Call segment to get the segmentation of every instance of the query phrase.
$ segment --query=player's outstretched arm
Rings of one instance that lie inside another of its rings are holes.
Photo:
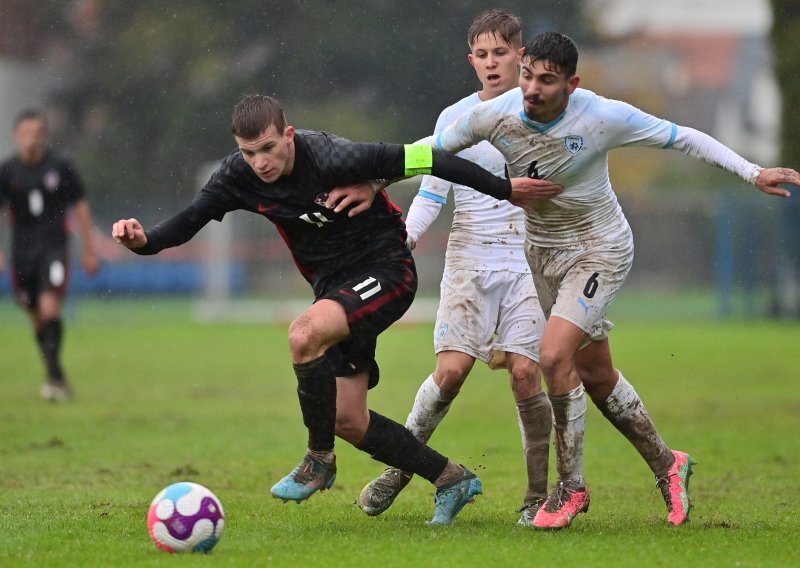
[[[755,181],[755,186],[761,191],[769,195],[774,195],[789,198],[792,192],[784,188],[780,187],[780,184],[792,184],[796,186],[800,186],[800,173],[790,168],[774,167],[776,168],[766,168],[761,171]]]
[[[535,206],[535,202],[554,197],[563,191],[563,187],[548,180],[528,178],[516,178],[508,180],[496,176],[476,164],[450,153],[432,148],[424,143],[401,147],[394,145],[395,150],[403,149],[405,164],[404,176],[409,177],[420,174],[428,174],[455,183],[464,185],[501,200],[506,199],[518,206]],[[326,206],[338,212],[351,205],[356,205],[349,214],[351,217],[369,208],[374,200],[375,192],[373,186],[367,182],[345,186],[334,188],[328,195]],[[400,156],[392,156],[395,160]]]
[[[115,241],[132,250],[144,247],[147,243],[147,239],[143,226],[134,218],[129,219],[122,219],[114,223],[112,227],[112,237]]]

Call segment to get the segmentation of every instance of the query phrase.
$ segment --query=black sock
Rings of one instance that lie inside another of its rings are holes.
[[[372,458],[383,463],[407,472],[415,473],[433,483],[443,471],[449,460],[415,438],[413,434],[403,426],[375,412],[370,410],[370,420],[368,428],[363,440],[357,447],[361,450],[370,454]]]
[[[308,448],[317,451],[330,451],[334,449],[336,408],[336,380],[333,368],[326,355],[306,363],[294,363],[293,367],[298,381],[297,391],[304,423],[308,430]]]
[[[60,353],[62,341],[63,327],[61,319],[54,319],[46,322],[36,333],[37,340],[47,368],[48,378],[58,381],[64,381],[64,374],[60,362]]]

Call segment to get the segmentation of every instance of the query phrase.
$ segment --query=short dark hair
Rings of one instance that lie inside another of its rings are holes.
[[[495,9],[484,12],[475,18],[470,27],[468,33],[468,44],[471,48],[480,35],[488,33],[500,37],[506,44],[511,45],[515,43],[521,46],[522,40],[521,23],[518,17],[502,10]]]
[[[286,126],[286,120],[282,106],[276,99],[263,95],[248,95],[238,102],[234,108],[232,116],[231,129],[234,136],[245,139],[254,139],[271,126],[274,125],[279,134],[284,133]]]
[[[546,68],[551,71],[563,72],[567,78],[571,77],[576,74],[578,58],[578,50],[572,39],[565,35],[557,32],[544,32],[536,36],[525,45],[522,60],[530,59],[532,63],[539,61],[548,62]]]
[[[42,121],[45,127],[49,126],[48,125],[48,121],[46,116],[44,112],[38,109],[32,108],[26,108],[21,111],[16,117],[13,125],[15,130],[22,121],[28,120],[32,120],[34,119]]]

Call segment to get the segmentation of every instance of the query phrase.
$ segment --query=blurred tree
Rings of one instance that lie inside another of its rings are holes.
[[[258,92],[275,96],[284,103],[291,123],[300,128],[328,130],[359,140],[409,141],[429,134],[441,109],[479,86],[467,62],[467,29],[475,14],[492,7],[476,0],[446,0],[398,2],[387,0],[346,1],[294,0],[253,2],[249,0],[194,0],[115,2],[106,0],[40,1],[0,0],[0,22],[13,12],[12,20],[27,23],[17,56],[46,62],[53,76],[51,98],[55,110],[63,116],[63,137],[78,153],[90,185],[102,187],[103,195],[97,195],[98,207],[127,199],[126,209],[138,215],[137,206],[150,211],[153,201],[171,207],[170,201],[185,201],[196,189],[195,171],[206,161],[219,159],[234,147],[229,132],[229,111],[244,94]],[[526,36],[554,27],[581,39],[580,0],[539,0],[533,9],[528,1],[506,1],[503,7],[523,17]]]
[[[772,0],[774,15],[773,38],[777,73],[783,101],[781,143],[781,163],[796,169],[800,168],[800,111],[797,104],[800,99],[800,3],[796,0]],[[778,248],[781,254],[775,264],[775,274],[772,298],[772,312],[776,315],[800,318],[800,222],[800,196],[796,187],[791,201],[780,209],[781,214],[777,229]]]
[[[776,70],[783,98],[782,141],[782,163],[800,166],[800,111],[797,104],[800,99],[800,3],[796,0],[772,0],[774,15],[773,37],[776,60]]]

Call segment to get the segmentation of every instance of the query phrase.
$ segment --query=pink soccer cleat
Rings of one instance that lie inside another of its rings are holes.
[[[689,479],[693,472],[692,468],[697,462],[686,453],[672,450],[675,461],[666,476],[657,479],[657,486],[661,491],[668,510],[668,522],[676,526],[683,524],[689,520],[689,513],[692,507],[692,503],[688,493]]]
[[[543,507],[539,509],[533,521],[533,527],[543,529],[559,529],[569,527],[574,517],[580,513],[587,512],[589,508],[590,499],[588,487],[578,486],[575,482],[561,481],[548,498]]]

